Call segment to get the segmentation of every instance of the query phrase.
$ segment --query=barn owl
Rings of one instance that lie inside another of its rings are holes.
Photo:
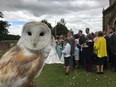
[[[48,55],[51,49],[50,45],[51,41],[51,32],[49,28],[44,23],[36,22],[30,22],[25,24],[22,31],[22,35],[18,42],[17,42],[16,46],[15,46],[5,53],[0,60],[0,87],[29,87],[29,85],[35,77],[39,76],[40,73],[44,65],[44,62]]]

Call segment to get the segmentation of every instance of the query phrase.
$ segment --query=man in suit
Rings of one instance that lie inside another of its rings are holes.
[[[82,31],[83,30],[79,30],[79,34],[78,32],[79,36],[79,44],[81,45],[85,43],[86,41],[85,36]]]
[[[110,55],[109,51],[110,53],[110,40],[109,33],[105,31],[102,33],[104,33],[104,37],[106,40],[107,52],[107,53],[110,57],[109,53]],[[108,67],[108,56],[107,56],[104,61],[104,69],[107,69]],[[110,60],[110,59],[109,58],[109,60]]]
[[[70,64],[70,68],[73,69],[75,68],[75,60],[74,56],[75,46],[75,39],[73,35],[73,31],[69,31],[67,35],[69,39],[69,43],[71,46],[71,50],[70,54],[71,52]]]
[[[88,28],[86,28],[85,31],[87,35],[90,34],[90,29]]]
[[[110,46],[112,59],[112,62],[115,73],[116,71],[116,28],[112,28],[113,31],[111,36],[110,39]]]
[[[81,46],[84,45],[84,44],[86,41],[85,35],[83,34],[82,30],[79,30],[78,35],[79,33],[79,42],[80,46],[79,49],[80,47],[79,53],[80,59],[80,63],[83,67],[84,66],[84,62],[85,56],[84,57],[85,52],[84,49],[82,50]]]

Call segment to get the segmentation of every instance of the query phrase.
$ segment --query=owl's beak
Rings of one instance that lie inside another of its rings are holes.
[[[32,41],[33,47],[36,47],[37,43],[37,40],[35,39]]]
[[[33,43],[33,46],[36,47],[36,43]]]

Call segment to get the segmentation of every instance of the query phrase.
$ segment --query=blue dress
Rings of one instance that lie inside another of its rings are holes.
[[[62,47],[61,45],[57,43],[56,46],[56,51],[60,59],[62,55],[62,49],[61,51]]]

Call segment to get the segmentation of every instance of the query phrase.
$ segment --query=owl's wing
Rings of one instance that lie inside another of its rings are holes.
[[[37,54],[32,54],[28,56],[29,55],[25,55],[25,51],[24,51],[18,47],[15,47],[10,50],[4,55],[3,56],[0,60],[0,87],[4,87],[5,84],[5,86],[8,85],[8,87],[15,87],[16,84],[16,87],[18,87],[19,84],[20,86],[23,85],[25,87],[25,85],[29,84],[29,83],[38,73],[39,72],[40,72],[44,62],[43,57],[41,53]]]

